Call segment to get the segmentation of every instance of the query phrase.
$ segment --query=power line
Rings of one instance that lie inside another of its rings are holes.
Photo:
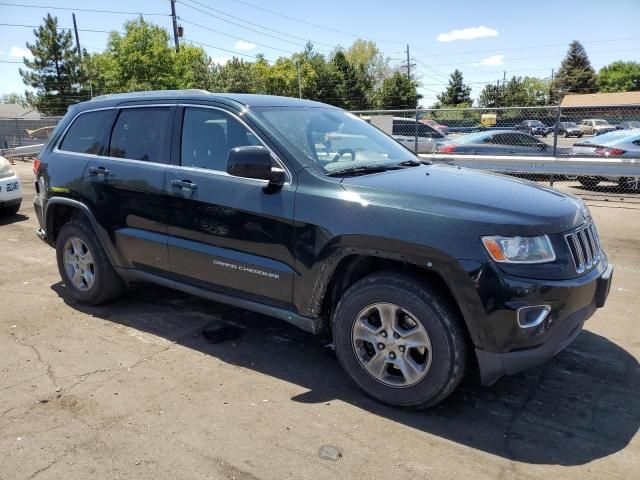
[[[331,48],[335,48],[335,45],[318,41],[308,38],[306,38],[282,32],[278,30],[263,26],[257,23],[252,22],[248,20],[230,14],[218,9],[216,9],[205,4],[199,2],[195,0],[187,0],[191,3],[198,5],[211,11],[213,11],[256,27],[282,35],[288,37],[303,41],[305,42],[310,41],[315,45],[323,45]],[[179,3],[182,3],[186,6],[190,6],[186,4],[179,0],[175,0]],[[227,21],[222,19],[220,20]]]
[[[63,7],[54,6],[46,5],[36,5],[12,3],[0,2],[0,5],[27,8],[33,8],[46,9],[70,11],[76,11],[98,13],[117,14],[136,15],[159,16],[170,16],[169,14],[144,12],[126,11],[104,10],[94,9]]]
[[[254,41],[252,41],[216,30],[209,27],[198,24],[185,19],[181,16],[180,20],[185,23],[219,34],[227,37],[242,41],[247,42],[264,47],[270,49],[292,54],[297,53],[292,51],[276,47]]]
[[[0,23],[0,26],[16,27],[29,28],[37,28],[42,25],[32,25],[20,24]],[[107,30],[85,29],[78,29],[78,31],[96,33],[110,33],[116,30],[110,30],[112,31]],[[69,30],[69,31],[73,29],[73,27],[57,27],[57,30]],[[122,31],[117,33],[123,33]]]
[[[298,47],[304,48],[306,46],[299,43],[288,40],[281,37],[262,32],[250,27],[245,26],[233,21],[228,20],[196,7],[187,4],[182,1],[178,0],[180,4],[211,17],[215,18],[242,28],[259,34],[265,36],[294,45]],[[182,20],[182,17],[179,18]]]
[[[233,1],[267,13],[291,20],[321,29],[353,37],[380,42],[394,44],[404,45],[404,42],[394,41],[372,37],[368,37],[328,27],[284,14],[258,6],[243,0],[231,0]]]
[[[185,38],[184,40],[202,46],[204,46],[218,50],[224,51],[235,55],[253,59],[257,58],[257,55],[244,54],[244,53],[239,52],[227,49],[209,44],[203,42],[199,42],[194,40]]]

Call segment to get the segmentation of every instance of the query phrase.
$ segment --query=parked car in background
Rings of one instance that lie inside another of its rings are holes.
[[[575,122],[560,122],[558,126],[558,135],[562,135],[565,137],[569,137],[574,136],[579,138],[583,136],[582,130],[580,128]]]
[[[640,158],[640,128],[626,130],[619,130],[604,134],[597,137],[575,143],[571,151],[572,155],[581,156]],[[583,185],[587,187],[595,187],[602,181],[612,181],[617,182],[622,188],[636,191],[640,191],[640,176],[628,177],[604,176],[582,176],[577,179]]]
[[[9,161],[4,157],[0,155],[0,215],[12,215],[18,212],[22,199],[22,194],[20,181],[15,171]]]
[[[620,123],[615,126],[617,130],[626,130],[631,129],[640,128],[640,121],[626,121]]]
[[[515,126],[515,130],[522,132],[528,133],[532,135],[540,135],[546,137],[549,133],[553,131],[553,128],[547,126],[538,120],[524,120],[519,124]]]
[[[446,136],[449,132],[449,127],[445,125],[440,124],[436,121],[431,119],[421,119],[420,122],[425,124],[436,130]]]
[[[444,134],[428,125],[412,118],[394,117],[390,115],[373,115],[367,119],[371,124],[391,136],[405,147],[416,153],[432,153],[437,151],[437,141],[446,138]]]
[[[552,147],[529,134],[510,130],[493,130],[495,131],[476,132],[461,136],[454,139],[449,139],[445,142],[440,142],[438,152],[445,153],[483,154],[484,155],[543,155],[551,153]]]
[[[584,119],[580,125],[580,128],[583,134],[592,135],[596,136],[613,131],[617,128],[605,120],[601,119]]]

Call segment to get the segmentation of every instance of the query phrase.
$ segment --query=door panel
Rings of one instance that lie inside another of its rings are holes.
[[[294,267],[293,245],[294,241],[293,222],[295,186],[290,182],[277,191],[265,191],[266,182],[230,176],[225,171],[227,151],[234,147],[259,143],[257,138],[233,116],[218,109],[186,109],[184,118],[182,141],[182,166],[167,166],[166,188],[173,198],[168,230],[168,241],[172,272],[178,279],[209,288],[259,296],[269,303],[287,305],[291,304]]]
[[[123,263],[122,267],[131,267],[155,271],[169,271],[169,260],[167,246],[167,225],[170,207],[165,188],[166,163],[169,158],[169,126],[175,107],[139,107],[120,111],[113,128],[108,152],[110,156],[91,158],[85,171],[86,195],[90,200],[98,222],[108,231]]]

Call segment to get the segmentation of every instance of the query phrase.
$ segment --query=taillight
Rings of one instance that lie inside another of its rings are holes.
[[[448,145],[444,145],[439,148],[439,151],[442,153],[451,153],[455,151],[455,146],[450,144]]]
[[[33,162],[33,171],[36,176],[37,176],[41,163],[41,161],[37,158],[35,158]]]
[[[600,147],[595,149],[595,153],[598,155],[607,156],[618,156],[623,154],[627,151],[621,149],[613,148]]]

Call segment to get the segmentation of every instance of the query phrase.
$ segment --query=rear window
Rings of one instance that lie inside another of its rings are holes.
[[[75,118],[59,146],[59,150],[78,153],[93,154],[100,154],[109,131],[113,114],[113,110],[102,110],[98,111],[84,113]]]
[[[169,107],[160,107],[122,109],[113,128],[109,150],[109,156],[144,161],[163,163],[167,152],[163,153],[169,122]]]

